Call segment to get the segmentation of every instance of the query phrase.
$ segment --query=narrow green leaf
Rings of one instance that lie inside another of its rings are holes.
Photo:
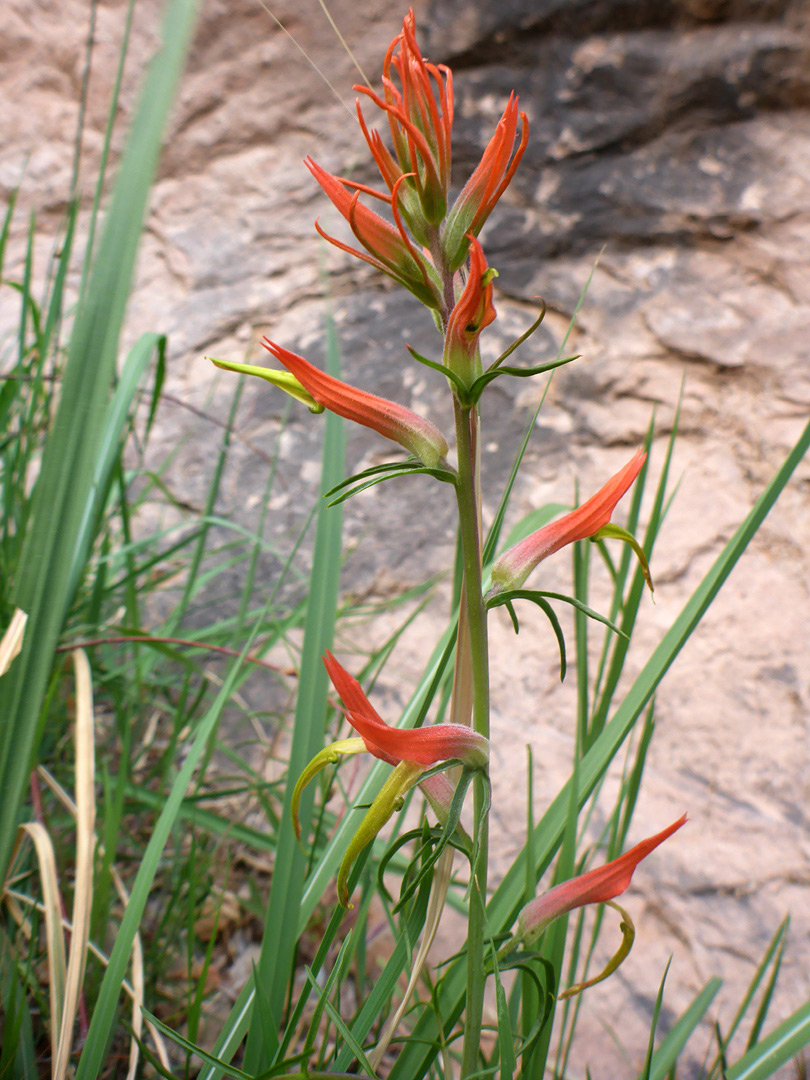
[[[772,1075],[810,1042],[810,1002],[806,1002],[768,1036],[745,1053],[742,1058],[728,1069],[727,1080],[765,1080]]]
[[[663,1001],[664,989],[672,958],[670,957],[665,968],[656,998],[653,1011],[650,1028],[650,1034],[645,1065],[642,1075],[642,1080],[651,1080],[651,1073],[654,1050],[655,1033]]]
[[[14,602],[30,615],[23,651],[0,686],[0,712],[5,719],[0,731],[0,789],[4,792],[0,813],[0,877],[5,876],[19,810],[31,764],[39,744],[45,720],[41,708],[52,665],[53,651],[72,597],[69,586],[88,495],[91,491],[103,420],[114,376],[118,344],[151,182],[156,167],[166,121],[185,56],[196,12],[197,0],[169,0],[163,46],[150,69],[122,159],[103,234],[84,299],[78,309],[70,343],[57,412],[33,496],[32,519],[26,532]]]
[[[143,1015],[160,1031],[184,1050],[199,1057],[206,1064],[217,1067],[222,1075],[238,1080],[254,1080],[253,1075],[234,1067],[211,1054],[170,1027],[145,1008],[141,1008]]]
[[[91,486],[86,496],[67,587],[69,596],[75,592],[97,525],[97,520],[106,502],[114,467],[119,458],[123,431],[130,416],[133,401],[150,359],[156,350],[159,354],[165,350],[165,336],[145,332],[139,339],[128,354],[112,398],[106,406],[100,425],[98,455],[94,464]]]
[[[551,371],[557,368],[568,364],[576,360],[579,356],[561,358],[528,368],[504,367],[495,369],[491,368],[477,378],[465,395],[466,401],[473,403],[477,402],[488,385],[497,378],[504,375],[520,378],[528,378]]]
[[[722,985],[722,980],[713,977],[704,987],[662,1040],[645,1067],[645,1071],[642,1075],[649,1080],[663,1080],[675,1066],[685,1045],[703,1018]]]
[[[495,945],[491,942],[491,954],[495,984],[497,1017],[498,1023],[498,1048],[499,1054],[500,1076],[506,1078],[515,1077],[517,1069],[517,1064],[514,1051],[514,1035],[505,992],[502,984],[498,967]]]

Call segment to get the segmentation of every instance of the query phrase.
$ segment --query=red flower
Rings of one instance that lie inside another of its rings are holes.
[[[681,818],[660,832],[646,839],[616,859],[605,865],[591,870],[558,885],[530,902],[519,914],[517,937],[528,945],[534,944],[553,920],[574,909],[590,904],[607,902],[622,894],[629,886],[635,869],[640,862],[666,839],[685,824],[687,818],[685,813]]]
[[[265,338],[262,343],[295,377],[316,402],[338,415],[374,430],[385,437],[401,445],[430,468],[437,467],[448,451],[448,445],[443,435],[433,424],[403,406],[353,387],[320,370],[301,357]]]
[[[431,226],[437,226],[445,218],[450,175],[453,108],[452,74],[446,66],[428,63],[423,59],[416,40],[414,14],[411,8],[404,19],[402,32],[391,42],[383,66],[383,98],[361,84],[354,87],[387,113],[394,147],[395,158],[385,147],[378,133],[369,131],[358,102],[358,116],[367,142],[389,191],[393,191],[396,181],[403,176],[407,178],[403,199],[409,222],[422,243],[428,240],[419,227],[419,214]]]
[[[494,207],[510,182],[526,148],[529,132],[528,120],[525,113],[518,113],[518,99],[513,92],[496,130],[485,151],[479,164],[459,195],[448,216],[442,240],[443,251],[450,269],[455,270],[462,265],[467,253],[467,234],[477,235]],[[517,150],[512,154],[519,115],[521,122],[521,138]]]
[[[369,752],[388,763],[411,762],[427,767],[444,760],[457,759],[470,766],[479,767],[486,765],[488,760],[488,742],[486,738],[465,725],[446,723],[415,729],[403,729],[393,728],[386,724],[374,709],[357,681],[345,670],[331,653],[327,652],[324,662],[332,684],[342,699],[348,720],[361,737]]]
[[[538,563],[564,546],[592,536],[608,525],[616,505],[633,483],[645,462],[647,453],[640,449],[634,457],[595,494],[578,508],[532,534],[503,553],[495,562],[492,569],[493,593],[519,588]]]
[[[467,727],[457,724],[442,724],[420,729],[395,729],[386,724],[371,705],[359,684],[328,651],[323,660],[330,678],[343,701],[348,719],[361,737],[340,740],[324,748],[311,760],[296,781],[291,800],[291,812],[296,835],[300,838],[298,815],[302,791],[314,776],[329,764],[336,764],[342,757],[366,750],[394,767],[360,823],[344,855],[337,877],[338,898],[341,904],[349,906],[348,878],[351,867],[360,851],[374,838],[401,805],[404,797],[416,783],[420,785],[441,822],[447,824],[456,789],[441,772],[423,778],[426,769],[441,762],[457,759],[473,769],[487,767],[489,745],[488,740]],[[460,835],[467,836],[459,825],[455,825]]]
[[[492,299],[493,293],[492,280],[498,272],[488,268],[482,247],[476,238],[470,236],[470,264],[464,289],[450,314],[445,339],[444,364],[468,383],[472,382],[479,371],[480,365],[477,361],[478,339],[483,329],[495,320],[496,314]]]
[[[428,307],[439,308],[441,288],[431,262],[419,252],[410,239],[402,223],[397,204],[398,190],[403,178],[396,179],[390,197],[328,173],[310,158],[306,158],[305,163],[334,205],[347,221],[366,252],[350,247],[325,232],[316,221],[315,226],[320,235],[335,246],[367,262],[386,273],[410,291]],[[396,227],[358,201],[361,190],[390,204]],[[348,192],[347,187],[354,188],[354,193]]]

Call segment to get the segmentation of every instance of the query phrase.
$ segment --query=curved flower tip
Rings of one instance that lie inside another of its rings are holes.
[[[622,894],[629,886],[637,865],[658,846],[687,822],[685,815],[660,832],[644,840],[616,859],[603,866],[595,868],[568,881],[563,882],[535,899],[523,908],[518,918],[518,928],[515,937],[528,947],[534,945],[552,921],[570,911],[589,904],[607,902]]]
[[[315,222],[316,229],[325,240],[342,250],[373,265],[409,290],[423,303],[432,308],[439,307],[440,285],[431,262],[415,247],[402,223],[398,207],[398,192],[405,177],[395,179],[391,196],[330,174],[307,156],[305,164],[333,204],[346,220],[355,236],[367,252],[350,247],[328,234]],[[389,203],[395,222],[394,226],[359,201],[360,191]]]
[[[301,357],[265,338],[262,343],[288,370],[297,381],[319,405],[347,419],[369,428],[402,446],[429,468],[435,468],[441,463],[448,451],[448,444],[441,432],[431,423],[403,406],[353,387],[323,372]]]
[[[298,380],[288,371],[278,371],[258,366],[220,360],[212,357],[207,357],[218,369],[259,377],[269,382],[304,404],[314,413],[322,413],[325,409],[306,390]]]
[[[444,365],[458,375],[469,385],[480,372],[480,365],[477,361],[479,337],[483,329],[495,320],[496,312],[493,302],[493,280],[498,271],[488,267],[481,243],[470,233],[470,264],[465,286],[449,317],[444,350]]]
[[[491,212],[508,186],[525,151],[528,140],[529,126],[526,114],[518,111],[518,98],[513,92],[494,134],[485,150],[480,162],[457,198],[448,216],[442,240],[442,245],[449,268],[454,271],[462,264],[466,255],[469,232],[477,236]],[[521,123],[521,136],[517,149],[514,148],[518,119]]]
[[[644,465],[647,454],[641,448],[628,463],[603,486],[597,493],[576,509],[532,534],[503,553],[493,565],[491,576],[492,586],[491,595],[519,588],[533,569],[543,560],[564,546],[593,536],[606,528],[619,501],[630,488]]]
[[[489,759],[489,744],[486,738],[465,725],[444,723],[417,729],[404,729],[394,728],[385,723],[368,700],[359,683],[340,664],[330,651],[326,653],[324,663],[333,685],[343,701],[348,719],[363,740],[369,752],[389,762],[412,762],[427,767],[446,760],[456,759],[473,768],[485,768]]]
[[[351,738],[336,741],[323,749],[309,762],[297,779],[292,795],[290,809],[292,821],[297,840],[301,842],[301,828],[299,816],[300,800],[304,789],[315,775],[329,765],[337,764],[342,756],[350,755],[363,752],[366,748],[362,738]]]
[[[414,11],[411,7],[403,20],[402,31],[394,39],[388,49],[383,66],[383,97],[361,84],[354,88],[387,113],[394,149],[394,156],[384,148],[379,137],[369,132],[358,105],[361,128],[389,191],[400,176],[408,175],[408,193],[405,197],[412,219],[420,217],[429,225],[438,225],[445,217],[450,173],[453,102],[452,73],[443,65],[434,65],[424,60],[416,39]]]

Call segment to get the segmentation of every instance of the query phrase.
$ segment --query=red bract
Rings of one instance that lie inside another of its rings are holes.
[[[615,507],[637,477],[646,459],[646,452],[639,450],[634,457],[595,494],[578,508],[539,530],[510,548],[497,559],[492,568],[492,586],[495,593],[519,588],[529,574],[539,562],[566,545],[592,536],[609,523]]]
[[[333,685],[343,701],[348,719],[363,740],[369,752],[391,764],[398,762],[412,762],[427,767],[446,760],[457,759],[473,767],[485,766],[488,761],[488,740],[465,725],[445,723],[417,729],[396,729],[386,724],[374,709],[357,681],[345,670],[331,653],[327,652],[324,663]]]
[[[448,451],[448,445],[442,433],[431,423],[403,406],[351,386],[318,369],[303,358],[265,338],[262,343],[296,378],[316,402],[336,414],[373,430],[399,444],[431,468],[438,466]]]
[[[415,199],[404,196],[409,218],[415,225],[418,220],[417,203],[426,222],[432,226],[438,225],[446,215],[451,156],[451,135],[453,116],[452,74],[446,66],[426,63],[416,42],[414,13],[411,8],[403,21],[403,30],[389,45],[383,67],[383,99],[365,86],[357,85],[355,89],[369,97],[376,105],[387,113],[394,147],[395,157],[385,148],[378,134],[370,132],[358,104],[358,113],[362,129],[383,178],[390,191],[398,178],[408,176],[406,189]]]
[[[479,164],[459,195],[448,216],[442,240],[442,246],[449,269],[455,270],[463,264],[467,250],[467,234],[477,235],[494,207],[510,182],[526,148],[529,132],[529,124],[525,113],[518,113],[518,99],[513,92],[496,130],[485,151]],[[521,121],[521,137],[517,150],[513,153],[518,117]]]
[[[589,904],[606,902],[620,895],[629,887],[636,866],[660,844],[685,824],[687,817],[685,813],[681,818],[660,832],[644,840],[621,856],[605,865],[594,869],[558,885],[529,903],[521,912],[518,919],[518,936],[526,945],[534,943],[553,920],[572,910]]]
[[[476,361],[479,337],[482,330],[495,320],[496,314],[493,302],[493,291],[492,280],[498,272],[488,268],[482,247],[476,238],[470,236],[470,263],[466,282],[462,293],[450,314],[445,338],[444,365],[470,384],[478,373]]]
[[[326,194],[348,223],[366,252],[350,247],[325,232],[316,221],[315,226],[320,235],[335,246],[369,263],[390,276],[410,291],[429,307],[439,307],[440,288],[432,265],[414,246],[401,222],[397,204],[397,192],[403,178],[396,180],[390,197],[328,173],[310,158],[306,158],[305,163]],[[396,224],[396,228],[359,201],[360,190],[371,194],[390,205]],[[352,194],[346,187],[356,188]]]

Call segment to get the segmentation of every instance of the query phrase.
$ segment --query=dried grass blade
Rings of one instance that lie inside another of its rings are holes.
[[[28,616],[21,609],[16,608],[8,627],[0,641],[0,676],[5,674],[14,658],[19,654],[22,644],[24,631]]]
[[[95,768],[92,676],[86,653],[77,649],[73,654],[76,685],[75,766],[76,784],[76,864],[72,924],[64,1002],[57,1053],[54,1061],[53,1076],[58,1080],[64,1080],[68,1069],[72,1036],[86,964],[93,896],[93,866],[95,843]]]
[[[28,835],[34,844],[38,861],[42,888],[46,933],[48,975],[49,979],[50,1021],[52,1060],[56,1059],[64,1000],[66,963],[65,958],[65,945],[61,922],[61,912],[55,856],[52,841],[45,828],[37,822],[20,825],[20,831]]]

